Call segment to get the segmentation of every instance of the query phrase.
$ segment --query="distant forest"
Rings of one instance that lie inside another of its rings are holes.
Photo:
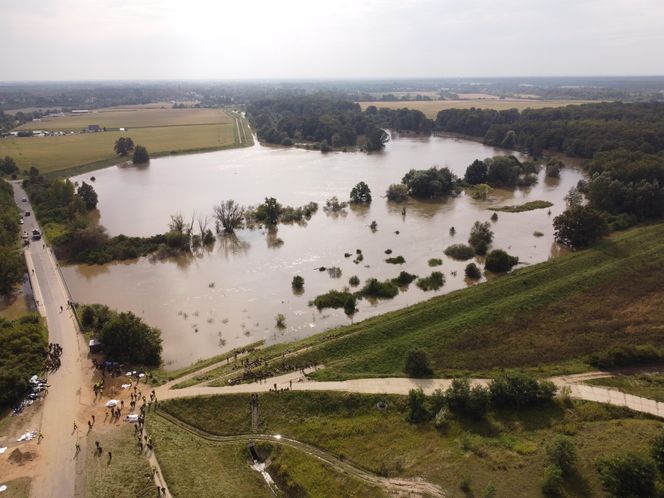
[[[590,158],[597,152],[622,149],[652,153],[664,150],[664,102],[640,103],[614,103],[596,103],[555,108],[529,109],[520,112],[515,109],[500,111],[484,109],[448,109],[439,112],[435,122],[435,130],[460,133],[482,138],[487,145],[522,149],[537,157],[546,149],[563,153],[573,157]]]
[[[371,106],[363,112],[358,104],[349,100],[317,94],[313,95],[263,99],[250,103],[247,107],[247,116],[257,132],[258,138],[272,144],[291,145],[298,141],[315,142],[335,148],[340,148],[359,145],[358,139],[363,136],[368,150],[377,150],[383,147],[374,142],[381,133],[377,130],[383,128],[429,134],[433,128],[433,121],[425,116],[421,111],[405,109],[393,110],[381,109]]]

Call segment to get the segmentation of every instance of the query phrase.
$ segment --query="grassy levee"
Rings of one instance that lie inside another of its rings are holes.
[[[281,393],[266,393],[259,396],[260,419],[259,432],[266,434],[279,434],[322,449],[359,467],[380,475],[392,477],[419,477],[442,487],[447,497],[481,496],[488,485],[493,483],[499,496],[541,496],[540,487],[547,463],[546,448],[556,434],[565,434],[573,438],[578,454],[575,470],[563,485],[565,496],[601,496],[601,490],[594,464],[598,456],[623,451],[648,452],[649,443],[662,428],[662,422],[623,409],[594,403],[561,401],[521,410],[493,410],[484,421],[452,417],[444,427],[436,428],[433,419],[415,425],[407,421],[408,405],[406,396],[294,391]],[[250,419],[249,394],[168,400],[160,405],[160,409],[202,432],[223,435],[248,434],[248,424],[237,421]],[[160,417],[149,416],[147,423],[160,422],[162,433],[173,434],[182,429]],[[180,444],[177,449],[184,448],[196,441],[202,446],[209,442],[190,434],[187,439],[193,442]],[[172,466],[185,465],[190,453],[181,452]],[[467,495],[459,486],[468,475],[470,491]],[[161,439],[157,439],[158,448],[162,446]],[[386,403],[380,409],[378,401]]]
[[[133,428],[128,423],[112,430],[93,430],[89,435],[85,458],[86,470],[85,474],[86,486],[85,496],[92,498],[100,498],[112,496],[118,498],[133,498],[152,497],[156,494],[150,466],[144,454],[139,453]],[[99,441],[104,453],[100,456],[96,456],[95,447],[92,441]],[[110,450],[114,454],[110,463],[107,454]]]
[[[591,248],[548,262],[521,269],[514,273],[477,286],[455,292],[406,308],[321,334],[290,345],[292,349],[309,346],[296,360],[326,366],[313,375],[320,380],[385,376],[401,376],[405,352],[415,346],[425,349],[430,356],[435,376],[459,374],[490,375],[500,368],[524,368],[543,375],[577,372],[592,368],[583,361],[585,355],[617,345],[638,344],[664,345],[664,338],[658,328],[664,320],[664,308],[655,305],[662,292],[661,283],[664,273],[664,223],[637,228],[617,234]],[[283,345],[264,350],[263,355],[285,350]],[[640,311],[629,314],[632,308]]]

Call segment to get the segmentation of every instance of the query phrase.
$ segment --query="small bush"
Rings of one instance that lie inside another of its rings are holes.
[[[442,259],[436,258],[432,258],[428,260],[428,265],[431,267],[439,266],[443,264],[443,263]]]
[[[371,278],[366,281],[365,285],[360,292],[361,295],[365,297],[370,297],[388,299],[395,297],[399,293],[399,289],[397,285],[388,280],[381,282],[374,278]]]
[[[478,280],[481,279],[482,275],[480,268],[474,263],[469,263],[465,268],[465,270],[464,270],[466,278],[474,280]]]
[[[416,285],[421,289],[425,291],[433,290],[437,290],[444,285],[445,281],[444,275],[441,272],[433,271],[429,277],[421,278],[417,279]]]
[[[541,232],[539,231],[534,231],[533,234],[533,236],[537,237],[541,237],[545,235]]]
[[[417,279],[417,275],[411,274],[405,271],[401,271],[398,277],[391,280],[393,283],[399,286],[406,286],[416,279]]]
[[[541,488],[543,495],[549,498],[556,498],[562,495],[561,494],[563,481],[563,474],[561,469],[556,464],[551,464],[546,467],[544,471],[544,477],[541,486]]]
[[[277,328],[282,329],[286,327],[285,323],[286,321],[286,316],[280,313],[276,315],[275,319]]]
[[[518,257],[510,256],[507,252],[497,249],[490,252],[487,256],[485,266],[487,270],[497,273],[508,272],[518,263]]]
[[[423,349],[413,349],[407,352],[405,360],[404,371],[409,377],[419,378],[430,377],[433,372],[428,355]]]
[[[293,277],[292,282],[291,284],[293,289],[299,290],[303,289],[304,285],[304,278],[298,275],[297,275]]]
[[[342,270],[338,267],[329,267],[331,268],[327,268],[328,275],[332,278],[340,278],[342,275]]]
[[[391,257],[386,259],[385,262],[389,263],[390,264],[403,264],[406,262],[404,257],[402,256],[399,256],[395,257]]]
[[[463,244],[453,244],[445,249],[444,252],[447,256],[454,259],[464,261],[473,258],[475,255],[475,250],[471,247],[467,245]]]
[[[387,249],[383,252],[388,255],[392,254],[393,251],[391,249]]]
[[[352,276],[349,280],[349,284],[354,287],[358,286],[360,284],[360,280],[358,276]]]
[[[658,349],[651,345],[629,345],[627,346],[617,346],[607,350],[593,354],[589,359],[589,363],[593,366],[604,369],[610,368],[630,366],[645,365],[664,361],[664,349]]]
[[[550,462],[559,468],[564,473],[569,474],[573,469],[577,459],[576,447],[573,440],[570,437],[562,435],[557,435],[546,448],[547,455]]]
[[[664,430],[662,430],[653,440],[651,443],[651,456],[654,461],[660,472],[664,474]]]
[[[430,419],[430,414],[426,406],[426,397],[421,389],[413,389],[409,391],[408,402],[408,413],[407,420],[412,423],[420,423]]]
[[[388,200],[395,202],[405,202],[408,198],[408,187],[403,184],[391,184],[388,188],[386,192],[386,196]]]

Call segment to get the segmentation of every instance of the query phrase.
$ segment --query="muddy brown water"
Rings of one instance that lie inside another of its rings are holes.
[[[146,167],[113,167],[73,178],[79,181],[96,177],[94,185],[99,195],[100,220],[110,234],[147,235],[165,231],[171,213],[211,215],[213,205],[229,197],[246,205],[259,203],[267,196],[275,196],[282,204],[299,205],[315,200],[321,207],[332,195],[346,200],[353,185],[366,180],[375,198],[369,207],[348,209],[346,215],[330,216],[320,209],[305,226],[280,225],[276,234],[259,229],[237,231],[237,237],[219,237],[213,249],[201,251],[194,256],[155,262],[148,258],[104,265],[64,267],[63,272],[75,300],[84,303],[103,303],[120,310],[131,310],[163,331],[165,366],[175,368],[263,338],[268,342],[293,340],[422,301],[470,285],[462,275],[466,263],[448,259],[442,252],[451,243],[466,242],[474,220],[489,221],[492,212],[486,208],[543,199],[554,203],[549,216],[547,208],[518,214],[500,213],[498,221],[492,224],[496,236],[492,247],[505,249],[526,264],[540,263],[562,252],[553,239],[552,218],[564,210],[564,196],[583,176],[576,167],[564,167],[560,179],[546,179],[541,171],[538,184],[530,188],[494,192],[489,201],[476,201],[464,195],[437,202],[408,201],[404,217],[401,205],[392,204],[382,197],[389,184],[398,183],[408,169],[448,166],[461,177],[472,160],[505,153],[476,142],[450,137],[400,138],[395,136],[382,154],[322,153],[311,151],[254,146],[250,148],[156,159]],[[317,310],[307,304],[318,294],[347,286],[350,277],[386,279],[396,277],[402,269],[424,277],[436,269],[445,273],[446,283],[439,291],[423,292],[413,284],[393,300],[359,301],[359,311],[351,319],[340,310]],[[305,277],[305,292],[297,296],[291,289],[291,278],[297,274]],[[404,265],[386,264],[386,249],[407,259]],[[318,267],[341,267],[342,277],[333,279]],[[365,260],[357,265],[343,253],[353,253],[361,248]],[[286,315],[286,329],[276,329],[275,316],[279,313]],[[429,258],[443,258],[442,267],[428,267]],[[374,219],[379,227],[375,233],[368,227]],[[533,237],[534,230],[545,234],[541,237]],[[448,233],[453,225],[457,235]]]

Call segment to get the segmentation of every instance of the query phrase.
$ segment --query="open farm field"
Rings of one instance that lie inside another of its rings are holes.
[[[113,131],[56,136],[34,137],[20,137],[0,139],[0,157],[12,156],[21,168],[38,167],[42,173],[52,173],[84,166],[100,167],[123,160],[114,154],[113,145],[120,136],[130,136],[136,144],[144,145],[153,157],[175,153],[194,152],[234,147],[252,143],[251,136],[243,119],[234,117],[219,109],[182,109],[150,110],[108,112],[104,121],[94,122],[103,126],[130,126],[127,132]],[[92,123],[90,116],[85,117],[75,116],[79,124]],[[242,127],[244,132],[238,133],[237,127]]]
[[[85,128],[89,125],[98,125],[103,128],[127,128],[130,132],[132,128],[210,124],[217,124],[232,123],[232,117],[222,109],[194,108],[176,109],[170,108],[134,107],[128,108],[115,107],[92,110],[88,113],[80,114],[66,113],[63,117],[45,118],[39,121],[33,121],[23,124],[18,130],[78,131]]]
[[[322,392],[286,392],[259,395],[260,419],[258,429],[259,434],[274,434],[319,448],[344,461],[379,476],[394,478],[420,478],[441,488],[448,497],[484,496],[487,489],[495,488],[495,496],[539,496],[547,460],[546,447],[557,434],[567,434],[577,448],[578,461],[563,485],[565,496],[600,496],[602,492],[594,465],[598,456],[627,450],[647,455],[650,442],[663,427],[660,421],[641,417],[624,410],[587,402],[558,402],[517,411],[499,410],[491,412],[484,421],[453,417],[443,428],[437,428],[432,420],[414,424],[407,421],[408,408],[407,397],[392,395],[368,395]],[[150,416],[148,425],[155,439],[159,457],[168,452],[168,464],[161,463],[170,489],[197,489],[199,480],[206,479],[206,466],[201,459],[200,467],[187,463],[208,454],[217,460],[226,452],[243,450],[234,443],[200,437],[199,433],[227,436],[249,434],[249,425],[239,422],[251,419],[248,395],[230,395],[165,401],[160,408],[176,419],[172,422],[157,415]],[[224,481],[229,482],[242,475],[250,476],[248,464],[224,472]],[[200,433],[184,432],[178,423],[179,420]],[[304,477],[291,474],[293,484],[299,484]],[[301,454],[301,466],[306,453],[288,448],[294,455]],[[291,469],[293,455],[287,455],[287,469]],[[320,493],[309,491],[310,496],[326,496]],[[317,465],[310,456],[308,466]]]
[[[409,101],[389,102],[359,102],[363,110],[372,105],[378,108],[398,109],[405,108],[413,109],[422,111],[427,117],[435,119],[438,112],[445,109],[461,109],[478,108],[502,110],[515,108],[521,110],[528,108],[539,108],[558,107],[588,103],[588,101],[578,100],[530,100],[488,99],[466,99],[462,100]]]

